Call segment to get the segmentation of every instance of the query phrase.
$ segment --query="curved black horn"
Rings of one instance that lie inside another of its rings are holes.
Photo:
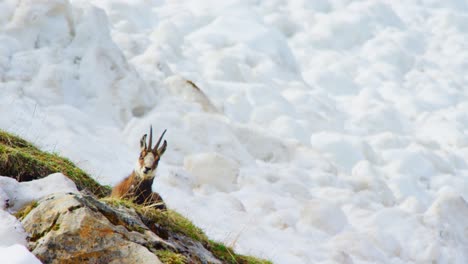
[[[163,137],[167,130],[166,128],[163,133],[161,135],[154,148],[153,151],[157,151],[160,143]]]
[[[152,146],[151,148],[152,144],[152,125],[150,125],[150,131],[149,140],[148,149],[146,150],[151,150]]]

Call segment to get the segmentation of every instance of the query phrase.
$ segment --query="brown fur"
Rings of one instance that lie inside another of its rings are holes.
[[[160,158],[164,153],[168,144],[165,139],[160,149],[159,145],[164,134],[166,132],[164,131],[153,149],[151,146],[152,140],[152,129],[151,127],[150,132],[149,146],[146,145],[146,133],[140,141],[141,150],[138,163],[141,168],[136,168],[131,174],[113,188],[111,195],[111,197],[122,199],[129,199],[138,204],[149,205],[155,206],[157,208],[164,209],[166,208],[162,199],[159,194],[152,192],[152,186],[155,178],[154,174],[159,162]],[[151,159],[145,163],[145,158],[148,154],[153,156],[147,156]],[[147,175],[147,171],[141,172],[144,167],[149,171]],[[144,174],[141,176],[136,172],[138,171]],[[147,163],[151,161],[151,165]]]
[[[111,197],[122,199],[129,199],[133,200],[137,204],[149,205],[157,203],[163,203],[156,208],[166,209],[163,201],[159,194],[152,192],[152,185],[155,178],[147,179],[142,179],[137,176],[135,172],[132,173],[112,189]]]

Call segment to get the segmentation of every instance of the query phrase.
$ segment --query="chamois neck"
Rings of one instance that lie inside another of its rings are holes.
[[[147,178],[142,180],[136,185],[135,194],[135,202],[139,204],[143,204],[149,201],[148,199],[150,199],[152,193],[152,187],[154,178]]]

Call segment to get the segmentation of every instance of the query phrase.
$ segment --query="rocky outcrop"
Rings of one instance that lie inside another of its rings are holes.
[[[160,252],[169,252],[189,263],[221,263],[202,243],[184,235],[168,229],[153,222],[138,213],[132,207],[118,206],[113,206],[90,196],[78,193],[57,193],[46,197],[35,203],[32,210],[23,214],[22,223],[25,229],[29,234],[29,248],[43,263],[162,263],[158,256]]]
[[[27,243],[30,250],[44,263],[183,263],[194,263],[271,264],[271,262],[248,256],[238,255],[230,248],[209,239],[202,231],[181,215],[171,210],[157,210],[154,205],[146,206],[135,204],[127,200],[104,198],[110,194],[110,188],[100,185],[90,176],[66,159],[54,154],[50,154],[42,151],[20,138],[0,130],[0,175],[8,175],[8,179],[0,176],[0,214],[13,220],[0,228],[0,233],[4,235],[0,241],[12,251],[16,243],[21,247],[14,252],[20,252],[26,250],[21,246]],[[5,256],[9,257],[13,254],[0,252],[0,263],[6,263]],[[14,213],[21,221],[24,228],[12,217],[9,213]],[[27,262],[32,263],[37,258],[30,256]]]

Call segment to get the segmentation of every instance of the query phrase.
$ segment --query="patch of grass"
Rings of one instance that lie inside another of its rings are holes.
[[[161,261],[162,263],[169,264],[183,264],[188,263],[188,261],[186,257],[184,255],[173,252],[169,250],[158,250],[157,249],[156,254]]]
[[[201,229],[196,226],[190,221],[177,212],[171,210],[163,211],[145,207],[139,207],[136,211],[141,215],[148,217],[158,224],[167,228],[174,232],[183,234],[195,240],[200,242],[217,258],[223,261],[223,263],[242,264],[271,264],[272,262],[255,258],[253,257],[236,254],[233,249],[226,246],[220,243],[210,240]]]
[[[129,200],[125,199],[119,199],[112,197],[105,197],[100,199],[101,201],[114,207],[118,207],[120,206],[128,208],[133,208],[140,207],[140,205],[136,204]]]
[[[208,239],[201,229],[196,226],[190,221],[177,212],[170,210],[166,210],[164,211],[146,207],[141,205],[136,211],[141,215],[147,218],[161,226],[173,232],[182,234],[195,240],[203,242],[208,240]]]
[[[248,256],[240,255],[235,254],[233,249],[222,244],[221,243],[210,240],[209,241],[209,248],[213,254],[214,255],[219,259],[223,261],[223,263],[242,264],[272,264],[272,262],[266,260],[262,260],[257,258]]]
[[[147,206],[136,204],[129,200],[125,199],[120,199],[107,197],[100,200],[112,206],[121,206],[129,208],[133,208],[139,215],[160,226],[162,226],[166,229],[172,232],[179,233],[191,238],[197,241],[208,241],[208,239],[201,229],[197,227],[190,221],[177,212],[170,210],[160,210]]]
[[[42,178],[52,173],[61,172],[75,182],[79,190],[87,190],[99,197],[104,197],[110,193],[110,188],[106,186],[102,186],[86,173],[74,165],[71,161],[56,154],[48,153],[40,150],[28,142],[14,135],[0,130],[0,175],[5,175],[13,177],[20,181],[27,181]]]
[[[17,219],[21,220],[29,214],[32,210],[38,206],[38,202],[37,201],[33,201],[28,204],[24,206],[24,207],[14,214]]]
[[[0,145],[5,145],[10,147],[19,148],[35,148],[37,151],[37,148],[32,145],[32,144],[21,138],[13,135],[4,131],[0,130]]]
[[[128,208],[132,208],[143,218],[145,218],[151,222],[163,227],[169,231],[181,234],[200,242],[217,258],[225,263],[236,264],[271,264],[272,262],[252,257],[235,254],[233,249],[226,246],[221,243],[210,240],[201,229],[197,227],[189,220],[177,212],[170,210],[160,210],[146,206],[135,204],[128,200],[112,198],[103,198],[102,201],[114,206],[123,206]],[[168,263],[178,263],[176,262],[166,262]],[[161,259],[163,263],[167,263],[164,261]]]

